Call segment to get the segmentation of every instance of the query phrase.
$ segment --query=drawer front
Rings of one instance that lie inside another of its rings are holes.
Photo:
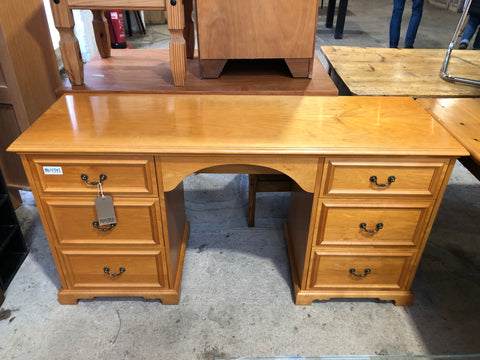
[[[114,206],[117,223],[115,227],[104,226],[94,227],[93,222],[97,220],[97,215],[94,203],[94,197],[88,198],[47,198],[42,200],[46,215],[56,239],[59,244],[115,244],[119,245],[138,244],[152,245],[159,244],[163,245],[163,240],[161,235],[160,212],[158,199],[144,198],[134,199],[114,198]],[[98,229],[111,229],[104,232]]]
[[[104,194],[123,194],[154,195],[158,193],[156,183],[154,161],[153,157],[102,157],[90,156],[66,157],[44,156],[31,156],[31,163],[32,169],[37,179],[36,183],[39,184],[39,191],[48,194],[70,193],[79,194],[97,194],[97,186],[86,182],[98,182],[101,174],[106,175],[106,179],[101,182]],[[82,174],[88,175],[86,181],[82,179]]]
[[[161,253],[157,250],[133,252],[119,251],[98,252],[88,251],[72,251],[63,251],[63,257],[65,264],[68,284],[71,289],[86,288],[166,288],[166,272]]]
[[[342,253],[314,252],[309,284],[311,289],[349,289],[353,290],[370,289],[383,289],[388,290],[399,289],[403,289],[407,280],[413,257],[413,252],[365,253]]]
[[[378,245],[415,246],[420,242],[424,228],[431,212],[431,202],[426,201],[420,202],[403,202],[399,203],[358,201],[325,201],[320,204],[320,220],[316,246],[327,245]]]
[[[375,160],[332,159],[325,161],[325,177],[322,184],[321,195],[326,196],[364,195],[371,196],[408,195],[419,196],[436,196],[439,190],[443,176],[448,164],[448,159],[424,161],[393,161],[388,159],[385,161]]]

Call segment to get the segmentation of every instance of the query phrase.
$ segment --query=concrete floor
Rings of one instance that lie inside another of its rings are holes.
[[[191,232],[186,253],[180,306],[164,306],[158,301],[122,298],[81,301],[77,306],[60,306],[56,297],[60,284],[31,192],[23,192],[24,204],[16,211],[30,249],[30,254],[7,290],[0,318],[0,359],[186,359],[207,360],[225,357],[238,357],[356,355],[469,354],[480,353],[480,315],[478,310],[480,290],[480,183],[459,164],[453,172],[412,288],[417,297],[411,307],[395,307],[392,303],[375,300],[345,300],[317,301],[311,306],[294,306],[287,253],[281,229],[288,207],[288,194],[259,194],[257,202],[257,227],[246,228],[248,182],[246,175],[194,175],[185,180],[187,215],[191,223]],[[324,15],[320,15],[316,47],[327,44],[383,47],[387,45],[391,1],[356,0],[350,2],[344,39],[335,40],[331,31],[324,28]],[[459,15],[425,4],[425,15],[417,39],[417,47],[447,47]],[[150,33],[166,31],[165,25],[147,29]],[[152,41],[144,36],[140,42]]]

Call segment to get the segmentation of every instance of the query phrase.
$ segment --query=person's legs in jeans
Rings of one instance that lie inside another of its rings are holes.
[[[413,46],[416,36],[418,28],[419,27],[423,12],[424,0],[412,0],[412,13],[409,24],[405,40],[405,47],[410,46],[409,47]]]
[[[468,45],[468,44],[472,38],[475,33],[476,30],[480,23],[480,17],[473,15],[469,15],[469,19],[465,28],[462,35],[460,43]]]
[[[480,29],[479,29],[475,38],[475,40],[472,47],[473,50],[480,50]]]
[[[390,48],[394,48],[398,47],[398,42],[399,42],[401,26],[402,16],[404,9],[405,4],[405,0],[394,0],[394,4],[393,9],[390,25]]]

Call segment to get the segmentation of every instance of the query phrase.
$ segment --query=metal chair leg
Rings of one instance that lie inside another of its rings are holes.
[[[476,86],[480,86],[480,80],[469,79],[465,78],[458,77],[448,74],[447,75],[447,70],[450,58],[451,53],[456,43],[457,39],[459,35],[462,31],[472,0],[468,0],[464,8],[463,12],[456,29],[450,44],[447,50],[446,56],[441,70],[440,72],[440,76],[443,80],[454,83],[461,83]]]

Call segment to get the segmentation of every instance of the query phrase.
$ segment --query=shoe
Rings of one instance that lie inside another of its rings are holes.
[[[468,44],[466,43],[460,43],[459,48],[459,50],[466,50],[468,46]]]
[[[414,48],[413,45],[405,45],[405,48],[408,49],[413,49]]]

